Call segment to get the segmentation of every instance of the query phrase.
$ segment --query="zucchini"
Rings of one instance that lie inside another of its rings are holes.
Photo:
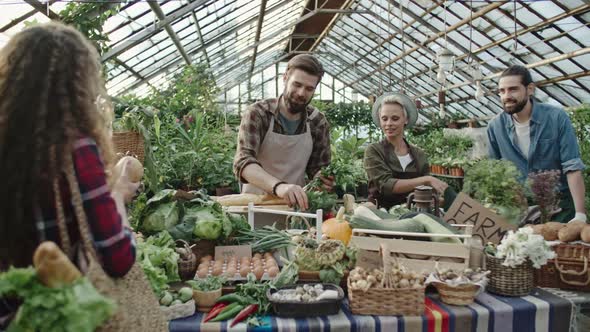
[[[388,231],[403,232],[425,233],[425,229],[422,224],[412,219],[393,220],[389,219],[381,220],[373,220],[359,215],[355,215],[350,218],[349,223],[350,228],[359,228]]]
[[[441,234],[448,234],[450,235],[458,233],[454,228],[443,221],[439,221],[432,217],[424,213],[420,213],[413,217],[412,219],[423,226],[426,232],[426,233]],[[431,237],[431,241],[435,242],[450,243],[457,244],[461,244],[460,238],[437,237]]]
[[[383,219],[373,213],[372,210],[362,205],[358,205],[354,210],[354,216],[360,216],[370,220],[378,221]]]
[[[394,216],[376,207],[368,207],[368,209],[372,211],[376,216],[382,219],[399,219]]]

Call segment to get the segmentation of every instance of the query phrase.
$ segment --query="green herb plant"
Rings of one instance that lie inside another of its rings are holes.
[[[187,282],[193,289],[204,292],[214,291],[222,288],[223,284],[227,281],[223,277],[215,276],[208,276],[207,278],[187,281]]]

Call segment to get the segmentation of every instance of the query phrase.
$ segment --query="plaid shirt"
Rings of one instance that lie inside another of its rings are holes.
[[[241,175],[245,166],[253,163],[260,164],[256,157],[270,124],[271,118],[275,118],[273,133],[286,135],[287,134],[279,119],[279,112],[277,107],[278,99],[273,98],[259,101],[249,106],[247,110],[242,116],[238,137],[238,144],[233,167],[235,176],[243,183],[248,183]],[[329,125],[323,113],[320,113],[309,121],[311,134],[313,141],[313,149],[309,160],[307,164],[306,171],[308,178],[312,178],[321,168],[330,164],[331,158]],[[305,132],[307,119],[316,108],[307,105],[307,110],[303,114],[303,119],[296,130],[295,135],[301,134]]]
[[[114,277],[120,277],[126,274],[135,261],[135,243],[130,231],[123,226],[121,217],[117,211],[115,202],[111,196],[106,180],[106,174],[95,141],[89,138],[81,138],[74,143],[73,160],[85,211],[97,252],[101,259],[103,267],[108,274]],[[40,190],[41,196],[45,199],[40,202],[37,217],[37,230],[41,241],[49,240],[61,244],[56,219],[55,197],[50,183]],[[71,197],[68,184],[64,176],[60,181],[61,200],[64,204],[64,212],[70,239],[73,246],[80,241],[80,236],[76,222],[72,222],[75,216],[71,202]]]

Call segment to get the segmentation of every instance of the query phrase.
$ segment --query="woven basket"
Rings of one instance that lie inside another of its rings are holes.
[[[136,157],[142,164],[144,163],[145,155],[144,139],[142,134],[138,132],[130,131],[124,132],[114,132],[112,137],[114,149],[117,154],[130,155]]]
[[[532,264],[529,260],[522,264],[514,268],[502,265],[503,260],[486,254],[485,259],[486,265],[486,269],[491,271],[488,284],[486,290],[492,293],[507,296],[524,296],[529,294],[534,287],[534,276]]]
[[[353,314],[368,315],[399,315],[418,316],[424,314],[424,307],[425,287],[417,288],[371,288],[365,292],[361,290],[355,290],[350,287],[350,281],[348,278],[348,296],[350,309]]]
[[[197,267],[197,259],[195,255],[192,251],[188,243],[181,239],[177,239],[176,242],[178,248],[178,244],[185,249],[189,254],[185,260],[181,256],[178,260],[178,269],[179,275],[182,280],[188,280],[194,278]]]
[[[552,248],[556,253],[555,259],[549,260],[547,264],[541,267],[541,269],[535,270],[535,283],[537,286],[582,291],[586,292],[590,291],[590,271],[588,267],[588,263],[590,255],[590,246],[578,244],[560,244]]]
[[[350,279],[347,277],[348,294],[350,310],[353,314],[370,315],[399,315],[418,316],[424,313],[425,286],[418,288],[384,288],[380,287],[370,288],[366,291],[352,289],[350,286]],[[392,266],[391,248],[383,242],[380,246],[381,255],[383,260],[384,270],[390,270]]]
[[[441,301],[448,304],[455,305],[468,305],[474,302],[474,300],[480,288],[480,286],[473,284],[465,284],[456,286],[452,286],[445,283],[439,282],[434,282],[433,284],[437,290],[440,296]]]

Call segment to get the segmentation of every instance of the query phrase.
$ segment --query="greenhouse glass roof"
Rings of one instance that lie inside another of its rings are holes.
[[[590,101],[589,77],[590,71],[590,2],[582,0],[550,1],[535,1],[323,0],[218,0],[116,1],[105,0],[104,5],[121,6],[106,22],[102,31],[109,37],[109,50],[101,56],[108,70],[107,89],[115,96],[131,93],[146,94],[150,89],[164,87],[169,78],[186,64],[206,63],[223,93],[246,83],[250,95],[258,96],[266,83],[280,75],[279,65],[296,54],[312,52],[319,57],[330,76],[342,83],[338,90],[349,88],[368,98],[385,92],[402,90],[420,102],[422,115],[437,111],[442,100],[440,90],[446,91],[444,98],[448,111],[470,118],[487,118],[501,109],[495,92],[498,74],[510,64],[523,64],[529,67],[539,88],[536,95],[542,101],[568,106]],[[71,1],[1,0],[0,5],[0,47],[12,35],[24,28],[26,22],[42,22],[59,17],[59,12]],[[440,73],[436,53],[446,48],[455,56],[453,69]],[[482,96],[476,99],[476,82],[481,79]],[[267,70],[275,67],[270,75]]]

